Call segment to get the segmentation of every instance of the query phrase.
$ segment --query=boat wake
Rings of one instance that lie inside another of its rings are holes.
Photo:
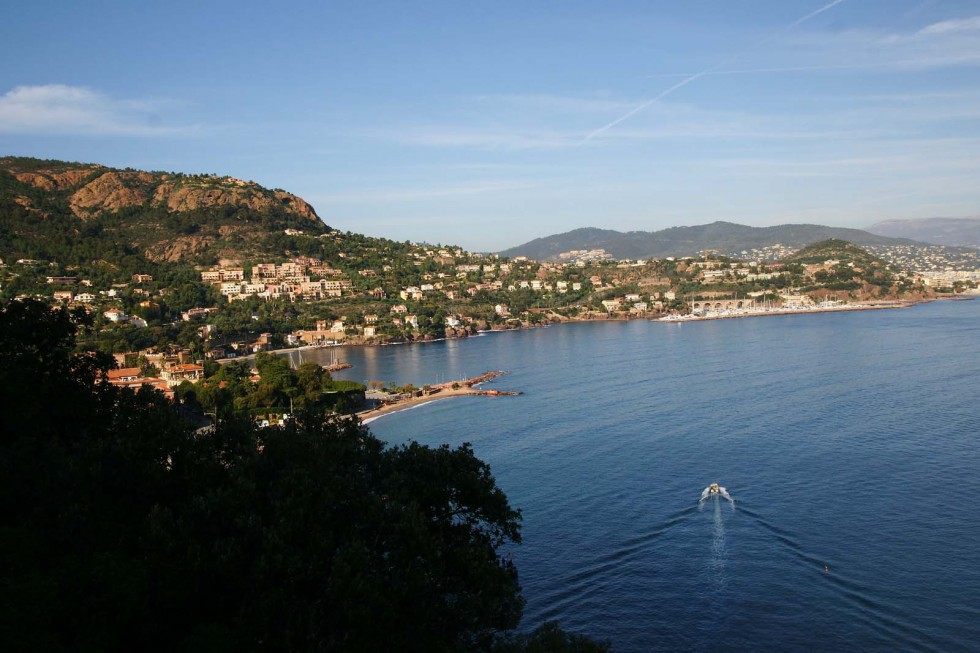
[[[693,506],[688,506],[666,516],[657,523],[601,553],[571,573],[562,577],[553,591],[545,593],[540,599],[540,605],[544,606],[538,612],[530,611],[525,612],[525,619],[530,619],[535,622],[541,622],[562,618],[568,606],[601,592],[603,587],[601,580],[616,571],[649,559],[651,548],[656,541],[678,527],[683,528],[684,523],[698,510]]]
[[[740,512],[768,533],[799,561],[802,567],[817,573],[821,570],[829,591],[833,592],[849,603],[853,619],[859,619],[885,636],[903,643],[907,649],[942,650],[930,633],[914,625],[914,619],[887,597],[881,595],[872,583],[852,577],[836,569],[831,574],[826,566],[826,560],[811,553],[789,532],[773,524],[763,515],[742,505]]]
[[[730,495],[725,487],[721,487],[716,483],[712,483],[704,489],[700,497],[699,502],[702,502],[713,496],[719,496],[729,501],[734,505],[735,501]]]

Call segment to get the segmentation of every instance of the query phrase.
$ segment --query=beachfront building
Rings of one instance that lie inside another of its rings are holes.
[[[779,296],[785,307],[794,308],[799,307],[799,308],[812,306],[814,303],[812,299],[807,295],[799,294],[780,294]]]

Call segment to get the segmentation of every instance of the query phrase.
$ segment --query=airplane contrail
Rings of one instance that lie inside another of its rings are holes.
[[[833,1],[795,21],[789,25],[771,34],[757,44],[758,45],[766,43],[784,33],[791,30],[799,25],[824,12],[845,1],[846,0],[833,0]]]
[[[653,98],[642,103],[617,119],[589,133],[580,143],[584,143],[612,128],[647,108],[660,100],[701,77],[709,75],[722,66],[727,62],[721,62],[685,78],[662,92]],[[757,43],[753,47],[763,44],[790,30],[845,1],[846,0],[834,0],[788,25],[772,33]]]
[[[624,121],[677,90],[701,77],[709,74],[722,65],[719,64],[689,76],[663,91],[653,98],[644,102],[617,119],[594,131],[587,135],[583,141],[587,141]]]
[[[875,64],[840,64],[838,65],[821,65],[778,67],[714,70],[702,72],[703,76],[719,76],[766,73],[806,72],[812,71],[848,70],[872,67]],[[689,77],[692,73],[665,73],[650,75],[649,78]],[[900,61],[896,63],[904,63]]]

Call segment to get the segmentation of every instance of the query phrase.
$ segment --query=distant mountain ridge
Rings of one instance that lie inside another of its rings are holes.
[[[906,238],[944,246],[980,248],[980,218],[926,218],[922,219],[887,220],[876,223],[867,228],[869,232],[884,236]]]
[[[563,233],[536,239],[524,244],[499,252],[503,257],[525,256],[539,260],[555,259],[561,253],[573,250],[603,249],[616,259],[636,259],[673,256],[692,256],[705,249],[716,250],[723,254],[737,255],[743,251],[779,244],[796,248],[829,239],[843,240],[860,245],[918,244],[911,240],[878,235],[858,229],[830,227],[813,224],[789,224],[766,227],[754,227],[723,221],[717,221],[710,224],[670,228],[653,232],[638,231],[624,232],[593,228],[582,228]]]

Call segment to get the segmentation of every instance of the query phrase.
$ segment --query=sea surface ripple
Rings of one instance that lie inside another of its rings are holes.
[[[473,376],[493,368],[510,372],[488,387],[524,390],[523,397],[472,397],[440,402],[380,419],[369,427],[387,442],[472,443],[477,455],[490,463],[500,486],[523,512],[523,545],[512,547],[527,603],[522,628],[557,619],[567,629],[612,641],[617,652],[660,650],[866,650],[977,651],[980,626],[980,302],[939,302],[898,310],[814,314],[676,324],[643,321],[573,324],[421,345],[344,350],[354,367],[338,377],[422,383]],[[712,481],[728,487],[736,504],[713,498],[698,505],[701,490]]]

